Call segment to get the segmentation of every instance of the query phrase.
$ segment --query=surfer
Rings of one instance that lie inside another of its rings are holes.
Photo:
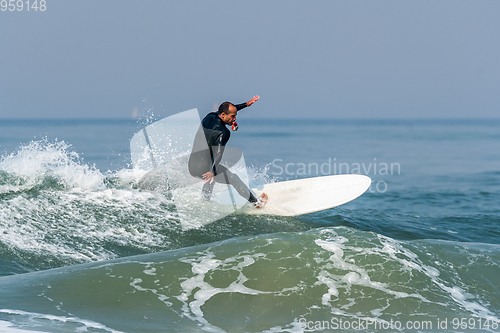
[[[230,171],[224,166],[219,164],[221,161],[225,146],[230,138],[230,130],[225,126],[231,126],[232,130],[237,130],[236,118],[237,112],[255,103],[260,97],[255,95],[251,100],[245,103],[235,105],[229,102],[225,102],[220,105],[217,112],[208,113],[201,122],[201,126],[196,135],[188,165],[189,171],[192,176],[203,179],[204,183],[202,192],[205,199],[209,200],[212,193],[215,182],[229,184],[235,188],[239,195],[246,199],[257,208],[263,208],[267,201],[267,196],[264,192],[258,199],[238,176]]]

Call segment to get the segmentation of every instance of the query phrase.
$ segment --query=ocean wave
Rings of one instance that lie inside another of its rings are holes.
[[[169,193],[137,190],[134,186],[144,174],[145,170],[125,169],[105,174],[87,164],[64,142],[39,140],[21,147],[15,152],[2,158],[0,165],[0,275],[5,275],[77,264],[191,246],[239,236],[286,230],[303,230],[308,227],[298,220],[270,217],[260,218],[234,214],[208,226],[194,221],[189,229],[181,225],[176,207]],[[261,174],[252,171],[250,178],[257,182]],[[185,209],[191,209],[188,203]]]
[[[71,150],[71,146],[63,141],[50,142],[46,139],[43,140],[32,141],[28,144],[20,147],[17,151],[1,158],[0,165],[0,193],[19,192],[27,191],[36,187],[40,189],[51,188],[64,189],[76,188],[84,190],[88,190],[103,189],[105,176],[98,170],[84,163],[79,157],[77,153]]]
[[[497,243],[500,236],[500,221],[496,215],[481,215],[445,214],[425,216],[402,212],[401,208],[379,211],[355,202],[347,209],[342,207],[296,218],[288,218],[276,216],[252,216],[236,213],[209,224],[193,221],[189,228],[181,224],[176,208],[180,203],[174,203],[168,193],[137,190],[134,186],[144,174],[145,170],[123,169],[105,174],[86,163],[64,142],[42,140],[29,143],[0,161],[0,275],[7,275],[135,255],[169,250],[209,243],[241,236],[256,235],[285,231],[296,232],[327,226],[345,226],[374,232],[398,239],[418,239],[433,238],[463,241],[475,241]],[[400,205],[425,205],[429,210],[429,194],[424,192],[410,193],[399,191],[381,198],[368,193],[372,201],[383,200],[392,200]],[[267,174],[267,169],[249,168],[250,182],[257,183],[273,181]],[[448,201],[466,200],[465,196],[452,193],[431,194],[437,207]],[[192,211],[188,203],[181,208]]]
[[[304,331],[303,322],[364,321],[385,325],[391,322],[427,321],[434,323],[435,331],[438,320],[457,318],[473,318],[499,322],[500,306],[494,284],[500,260],[500,247],[492,245],[436,241],[400,241],[374,233],[342,227],[314,229],[308,232],[293,232],[237,238],[199,246],[170,251],[0,278],[0,290],[4,296],[0,301],[0,309],[9,309],[0,316],[0,320],[11,322],[15,320],[14,310],[58,316],[71,316],[98,323],[114,330],[129,332],[194,331],[230,332],[237,331],[259,332],[266,331],[281,332]]]

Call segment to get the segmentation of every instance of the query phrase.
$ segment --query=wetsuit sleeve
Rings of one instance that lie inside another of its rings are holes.
[[[235,105],[235,106],[237,110],[238,111],[247,107],[246,101],[245,103],[243,103]]]
[[[215,177],[215,175],[217,175],[216,169],[219,164],[221,161],[223,154],[225,146],[225,141],[224,143],[223,135],[219,135],[215,143],[211,148],[212,152],[212,160],[211,169]]]

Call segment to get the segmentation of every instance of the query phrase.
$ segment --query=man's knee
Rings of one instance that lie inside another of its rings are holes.
[[[224,176],[228,183],[232,184],[239,181],[239,177],[235,174],[229,171],[229,170],[225,172],[224,171]]]

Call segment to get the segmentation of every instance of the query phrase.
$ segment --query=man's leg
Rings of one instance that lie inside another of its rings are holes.
[[[202,191],[203,199],[210,201],[215,183],[216,182],[210,183],[211,182],[206,182],[203,186]]]
[[[204,173],[208,172],[210,170],[210,166],[203,158],[196,154],[191,154],[189,160],[188,165],[188,169],[191,175],[194,177],[202,179]],[[213,190],[215,183],[210,184],[210,182],[208,182],[203,185],[202,192],[202,197],[206,200],[210,200]]]
[[[235,188],[239,195],[247,200],[252,203],[256,203],[258,200],[252,192],[246,185],[237,175],[233,173],[223,166],[219,165],[217,168],[217,176],[214,178],[217,182],[231,185]]]

